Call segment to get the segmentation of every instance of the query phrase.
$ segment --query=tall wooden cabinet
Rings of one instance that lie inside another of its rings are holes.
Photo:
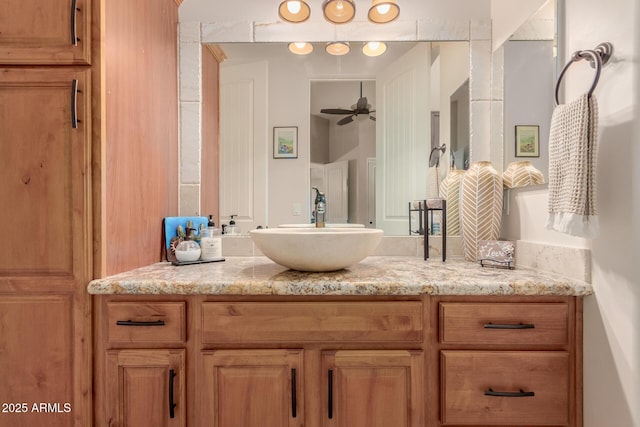
[[[0,426],[82,426],[91,418],[91,332],[90,299],[84,288],[91,277],[91,173],[90,169],[91,133],[91,71],[85,67],[77,68],[16,67],[0,69],[0,207],[0,234],[6,236],[7,242],[0,246],[0,402],[26,404],[26,414],[11,412],[0,414]],[[40,403],[51,404],[40,411]],[[67,404],[69,410],[58,410]]]
[[[0,223],[0,234],[6,238],[0,249],[0,402],[10,404],[0,416],[0,427],[93,426],[91,300],[85,289],[91,279],[158,261],[162,217],[177,214],[177,1],[74,0],[4,0],[0,16]]]

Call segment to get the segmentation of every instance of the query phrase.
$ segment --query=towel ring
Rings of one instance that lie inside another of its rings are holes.
[[[588,93],[588,97],[592,95],[598,83],[600,77],[602,66],[607,63],[611,56],[613,51],[612,43],[606,42],[600,44],[593,50],[587,50],[577,51],[572,54],[571,59],[564,67],[560,73],[555,88],[555,101],[556,105],[560,105],[559,98],[559,91],[561,80],[570,66],[575,62],[585,59],[589,60],[591,67],[596,69],[594,80]]]

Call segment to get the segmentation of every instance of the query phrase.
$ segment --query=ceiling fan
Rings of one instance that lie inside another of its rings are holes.
[[[367,103],[367,98],[362,96],[362,82],[360,82],[360,97],[357,102],[357,103],[351,106],[351,109],[330,108],[326,109],[320,109],[321,113],[330,114],[343,115],[347,115],[347,116],[338,121],[336,125],[343,125],[348,123],[353,122],[353,117],[357,117],[358,115],[363,114],[369,115],[369,118],[374,121],[377,119],[369,114],[375,112],[375,110],[371,110],[371,105]]]

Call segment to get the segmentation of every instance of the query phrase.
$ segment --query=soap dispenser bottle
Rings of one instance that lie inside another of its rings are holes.
[[[222,257],[222,241],[220,229],[215,226],[215,222],[213,220],[213,215],[209,215],[207,227],[202,234],[200,246],[201,246],[201,260],[208,261],[219,259]]]
[[[234,215],[230,215],[230,219],[229,224],[226,228],[226,234],[231,235],[238,235],[240,234],[240,230],[234,219],[237,215],[235,213]]]

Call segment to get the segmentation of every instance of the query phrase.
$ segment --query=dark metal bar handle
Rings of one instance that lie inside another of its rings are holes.
[[[534,329],[536,325],[532,324],[525,324],[521,323],[517,324],[500,324],[486,323],[488,324],[484,324],[484,328],[487,329]]]
[[[297,392],[296,387],[296,369],[292,367],[291,372],[291,389],[292,389],[291,393],[292,417],[295,418],[297,417],[297,405],[296,396]]]
[[[531,391],[532,392],[527,392],[521,389],[517,392],[508,392],[494,391],[493,389],[489,388],[488,390],[484,392],[485,397],[486,396],[503,397],[531,397],[535,396],[535,393]]]
[[[163,320],[153,321],[145,321],[119,320],[115,323],[120,326],[165,326],[165,322]]]
[[[77,102],[78,86],[78,82],[77,78],[72,80],[71,101],[71,114],[72,128],[77,129],[79,121],[77,117]]]
[[[174,379],[176,375],[175,370],[171,369],[169,372],[169,416],[171,419],[175,418],[175,407],[177,406],[175,402],[174,401]]]
[[[333,418],[333,370],[328,370],[328,418],[331,419]]]
[[[77,46],[79,40],[77,36],[77,30],[76,26],[77,20],[77,11],[80,11],[77,7],[77,0],[72,0],[71,5],[70,18],[71,40],[71,45]]]

